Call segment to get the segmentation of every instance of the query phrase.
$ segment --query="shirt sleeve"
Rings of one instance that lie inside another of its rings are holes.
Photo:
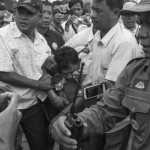
[[[115,124],[125,119],[128,114],[128,110],[122,105],[122,101],[124,98],[125,91],[127,84],[127,73],[126,68],[125,68],[118,78],[118,79],[114,87],[111,89],[105,92],[105,94],[103,98],[97,103],[89,108],[86,108],[83,112],[79,113],[79,116],[83,122],[87,123],[88,127],[86,132],[88,135],[97,134],[103,134],[111,129],[115,126]]]
[[[13,70],[13,61],[12,58],[13,60],[12,56],[13,56],[11,51],[7,45],[7,44],[3,37],[1,35],[0,38],[0,71],[5,72],[12,72]]]
[[[84,47],[88,42],[88,38],[89,34],[88,35],[88,30],[83,30],[85,31],[82,31],[77,34],[76,34],[70,39],[66,42],[65,46],[69,46],[75,48],[75,49],[79,47],[81,47],[82,50]],[[85,36],[86,35],[88,36]]]
[[[120,45],[115,51],[112,55],[112,59],[110,63],[109,64],[107,73],[105,79],[110,80],[115,82],[117,79],[119,75],[128,63],[131,60],[139,56],[140,49],[139,48],[135,41],[133,42],[132,40],[131,42],[127,41],[125,42],[120,44]],[[114,68],[115,66],[115,70]]]

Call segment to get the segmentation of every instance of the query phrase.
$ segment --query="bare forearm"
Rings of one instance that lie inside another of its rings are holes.
[[[52,88],[51,90],[47,91],[47,94],[49,98],[51,101],[51,102],[54,106],[59,108],[64,107],[63,100],[64,99],[60,99],[62,98],[56,94],[53,90]]]
[[[22,87],[35,88],[37,89],[38,87],[38,81],[36,80],[30,79],[18,74],[13,72],[11,73],[4,72],[0,72],[0,81],[2,81],[9,84],[16,86]]]

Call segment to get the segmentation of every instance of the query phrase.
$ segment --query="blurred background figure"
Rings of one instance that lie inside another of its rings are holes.
[[[52,4],[53,10],[52,11],[53,17],[52,15],[53,19],[49,27],[50,29],[57,32],[62,36],[64,36],[64,31],[61,25],[64,19],[64,15],[62,14],[60,9],[58,8],[62,5],[64,4],[60,1],[54,1]]]
[[[139,28],[138,24],[136,23],[137,17],[134,13],[133,15],[133,12],[130,11],[130,8],[137,5],[137,3],[133,2],[127,2],[125,3],[124,4],[123,9],[121,11],[121,16],[123,24],[126,28],[132,32],[134,36],[136,36],[138,32]]]
[[[65,43],[61,35],[56,31],[49,28],[49,27],[53,20],[53,14],[52,7],[52,3],[51,3],[48,1],[44,1],[42,2],[43,6],[43,16],[40,22],[37,27],[37,29],[45,38],[48,44],[51,49],[53,54],[55,55],[57,49],[61,47]]]
[[[83,9],[83,1],[81,0],[70,0],[68,6],[70,10],[70,13],[67,21],[62,24],[62,26],[64,30],[64,39],[66,43],[71,37],[72,37],[79,32],[85,29],[89,26],[91,25],[89,19],[87,22],[88,17],[82,17]]]

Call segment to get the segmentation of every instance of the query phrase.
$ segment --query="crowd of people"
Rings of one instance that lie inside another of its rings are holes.
[[[149,136],[150,138],[149,127],[150,103],[149,98],[150,76],[149,78],[150,50],[150,0],[141,0],[138,4],[136,1],[112,0],[93,0],[90,10],[83,10],[84,4],[82,0],[70,0],[67,5],[60,1],[55,1],[52,3],[47,0],[19,0],[13,11],[8,11],[4,3],[0,1],[0,104],[0,150],[22,150],[22,132],[25,134],[30,150],[53,150],[55,142],[59,144],[59,150],[77,149],[84,150],[127,150],[130,141],[130,150],[148,150],[150,147]],[[83,132],[79,148],[78,139],[73,139],[69,128],[66,123],[66,119],[75,98],[76,98],[75,108],[75,112],[83,124]],[[93,99],[89,100],[85,100],[83,88],[103,83],[108,85],[106,91]],[[83,73],[81,68],[84,62]],[[78,78],[81,77],[80,84]],[[86,103],[90,102],[90,106]]]

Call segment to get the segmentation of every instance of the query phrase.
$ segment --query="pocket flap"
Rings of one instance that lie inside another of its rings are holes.
[[[139,112],[142,113],[147,113],[149,111],[150,107],[150,94],[146,92],[136,90],[127,88],[125,92],[125,96],[122,102],[122,105],[126,107],[133,113]]]

